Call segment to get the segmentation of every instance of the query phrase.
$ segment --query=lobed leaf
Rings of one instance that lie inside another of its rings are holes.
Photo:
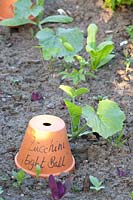
[[[38,32],[36,36],[39,41],[39,43],[42,48],[44,59],[48,60],[52,58],[65,57],[72,57],[79,52],[82,48],[83,35],[79,29],[80,28],[67,29],[63,28],[59,28],[55,31],[54,31],[49,28],[46,28]],[[73,51],[67,50],[64,46],[64,42],[66,42],[70,44],[73,48]]]
[[[104,138],[108,138],[108,137],[113,135],[119,131],[122,130],[123,124],[124,119],[125,121],[125,116],[124,112],[120,110],[119,106],[115,102],[106,99],[99,102],[97,112],[94,111],[93,107],[89,106],[86,106],[82,108],[82,115],[87,121],[88,126],[91,127],[93,132],[96,132]]]

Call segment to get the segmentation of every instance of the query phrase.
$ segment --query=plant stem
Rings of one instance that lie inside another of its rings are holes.
[[[85,124],[79,129],[78,134],[83,133],[81,132],[85,131],[88,126],[87,123]]]
[[[72,134],[72,138],[77,138],[78,137],[80,133],[84,132],[88,126],[87,123],[85,124],[76,132]]]
[[[43,29],[41,24],[39,23],[38,22],[38,27],[41,31]]]

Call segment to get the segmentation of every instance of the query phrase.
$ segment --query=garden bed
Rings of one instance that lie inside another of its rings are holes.
[[[74,174],[73,190],[65,196],[66,200],[70,199],[82,200],[86,199],[95,200],[131,200],[130,194],[133,190],[133,131],[132,127],[133,119],[133,109],[132,87],[131,83],[132,79],[132,68],[130,68],[126,74],[125,65],[125,59],[124,52],[126,48],[129,52],[129,56],[133,55],[133,45],[125,30],[126,26],[132,24],[132,7],[121,7],[114,13],[111,11],[101,9],[101,1],[91,0],[59,0],[46,3],[46,15],[57,14],[57,9],[62,8],[74,18],[74,22],[67,26],[79,26],[84,32],[84,36],[86,39],[86,27],[92,22],[97,24],[99,28],[99,32],[98,41],[102,41],[107,37],[112,35],[115,46],[115,58],[108,64],[96,73],[96,78],[88,78],[87,82],[81,85],[90,89],[89,94],[85,95],[80,101],[96,107],[97,103],[94,97],[99,95],[106,96],[110,99],[116,101],[124,112],[126,116],[126,120],[124,124],[124,137],[127,141],[120,147],[116,146],[101,138],[103,137],[98,138],[94,135],[78,139],[70,143],[76,162],[76,166]],[[59,84],[63,83],[58,73],[62,70],[62,66],[60,62],[56,62],[52,68],[49,68],[48,63],[42,60],[40,52],[37,48],[34,48],[37,43],[31,36],[31,27],[26,25],[17,29],[12,29],[0,27],[0,82],[1,80],[0,89],[1,123],[0,146],[0,184],[4,192],[0,195],[6,200],[37,200],[46,200],[50,199],[50,193],[47,179],[35,179],[29,176],[20,188],[13,186],[14,181],[12,172],[16,169],[14,158],[19,149],[28,122],[33,116],[43,114],[51,114],[62,118],[66,124],[68,132],[70,132],[70,122],[67,111],[63,104],[64,94],[59,88]],[[87,175],[93,175],[103,181],[105,189],[98,191],[90,190],[85,181]],[[39,92],[44,98],[39,101],[31,101],[31,96],[33,92]],[[126,172],[122,177],[118,172],[118,168]],[[124,45],[120,45],[123,40],[129,42]],[[81,53],[86,56],[85,52]],[[67,83],[71,85],[71,81]],[[63,175],[64,178],[68,175]]]

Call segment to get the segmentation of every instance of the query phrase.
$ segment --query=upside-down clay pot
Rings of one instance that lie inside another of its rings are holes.
[[[0,20],[9,19],[7,18],[12,18],[14,15],[13,8],[13,4],[17,1],[15,0],[0,0]]]
[[[73,170],[75,166],[75,161],[73,157],[71,152],[66,129],[65,124],[63,120],[55,116],[49,115],[40,115],[34,117],[30,120],[24,137],[19,151],[15,157],[15,162],[18,168],[22,169],[29,174],[33,176],[36,176],[36,166],[39,165],[41,170],[40,171],[40,177],[47,177],[51,174],[56,176],[59,175],[64,172],[68,172],[73,171]]]

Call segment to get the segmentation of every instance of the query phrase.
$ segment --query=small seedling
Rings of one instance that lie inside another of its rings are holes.
[[[73,193],[74,192],[75,193],[80,191],[78,187],[79,186],[73,185],[71,189]]]
[[[128,139],[124,139],[124,130],[125,129],[121,130],[119,134],[113,135],[115,136],[111,139],[114,141],[114,145],[118,147],[122,147],[123,145],[127,140]]]
[[[21,186],[23,183],[26,177],[26,175],[24,171],[22,170],[17,171],[19,172],[13,171],[13,176],[17,182],[13,184],[15,185],[13,186]]]
[[[72,68],[72,70],[66,70],[60,73],[60,75],[64,75],[62,77],[62,79],[68,79],[72,80],[74,86],[76,86],[81,82],[83,82],[81,81],[85,82],[87,77],[90,76],[94,78],[95,78],[95,76],[92,72],[88,71],[89,62],[87,61],[82,57],[78,55],[76,55],[75,57],[74,55],[75,61],[78,61],[79,69],[76,68]]]
[[[91,182],[93,186],[90,186],[90,189],[98,191],[105,188],[106,187],[102,185],[103,181],[101,181],[97,178],[93,176],[90,175],[89,177],[90,181]]]
[[[132,62],[133,64],[133,59],[131,58],[126,57],[125,63],[126,69],[126,74],[129,70],[131,65]]]
[[[129,25],[126,29],[126,31],[130,37],[132,42],[133,42],[133,25]]]
[[[129,194],[131,198],[132,200],[133,198],[133,191]]]
[[[0,195],[4,192],[1,186],[0,187]]]
[[[36,178],[38,178],[40,174],[41,170],[41,168],[39,164],[37,164],[36,167]]]
[[[93,96],[93,99],[99,102],[99,101],[103,100],[108,99],[108,96],[99,95],[97,96]]]
[[[63,91],[67,93],[67,95],[71,98],[74,103],[75,101],[75,99],[80,96],[84,94],[87,94],[89,91],[89,89],[85,88],[81,88],[75,89],[69,86],[65,85],[60,85],[60,87],[59,88],[63,90]]]

